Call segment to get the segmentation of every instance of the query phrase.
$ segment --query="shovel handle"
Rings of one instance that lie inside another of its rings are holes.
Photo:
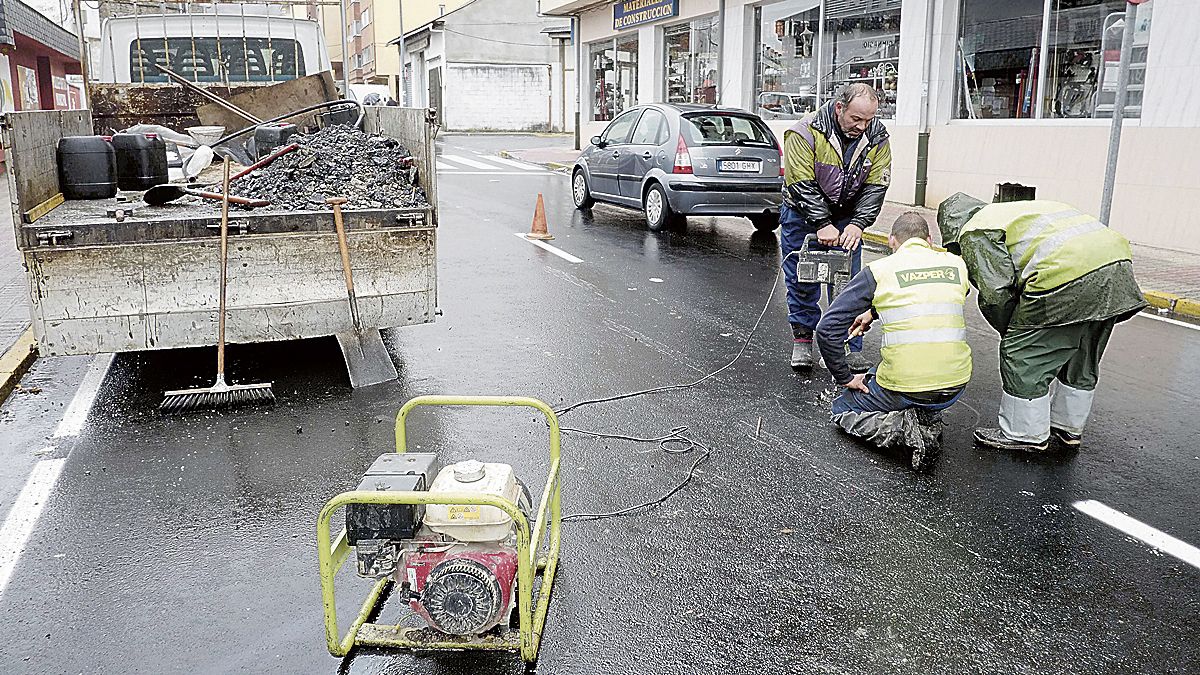
[[[230,178],[231,182],[236,180],[250,173],[271,163],[278,158],[300,148],[299,144],[293,143],[275,151],[275,152],[247,167],[235,174]]]
[[[271,202],[267,200],[259,199],[252,199],[244,197],[228,195],[228,203],[252,208],[269,206]],[[224,201],[223,194],[197,190],[185,189],[185,193],[194,196],[202,198],[220,201]]]
[[[363,328],[358,308],[356,294],[354,288],[347,241],[344,227],[343,214],[340,207],[349,200],[339,197],[327,198],[326,203],[332,207],[335,225],[352,319],[355,330],[361,335]]]

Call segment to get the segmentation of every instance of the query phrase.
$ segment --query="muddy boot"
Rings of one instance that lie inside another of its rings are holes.
[[[974,430],[974,438],[977,445],[1000,450],[1012,450],[1036,453],[1046,452],[1049,446],[1048,439],[1039,443],[1016,440],[1009,438],[998,428],[982,428]]]
[[[920,440],[912,445],[911,465],[914,470],[922,471],[931,468],[941,453],[944,425],[940,413],[927,411],[918,409],[915,414],[916,427],[916,437]]]
[[[852,351],[847,353],[846,361],[847,365],[853,374],[858,374],[866,373],[875,365],[860,352]]]
[[[791,359],[791,368],[796,371],[804,371],[812,369],[814,362],[814,351],[816,347],[812,330],[793,324],[792,329],[794,338]]]

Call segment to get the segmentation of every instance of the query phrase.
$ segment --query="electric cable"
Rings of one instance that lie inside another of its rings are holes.
[[[622,516],[658,506],[683,489],[692,481],[700,465],[711,460],[712,450],[698,441],[685,435],[688,425],[673,427],[670,432],[662,436],[645,438],[628,435],[598,432],[560,426],[560,431],[594,437],[648,443],[658,443],[661,450],[669,454],[685,454],[697,448],[704,451],[692,464],[683,480],[659,498],[615,511],[604,513],[576,513],[565,515],[561,518],[562,522],[592,521]],[[692,382],[655,387],[606,397],[584,400],[569,405],[554,411],[560,417],[573,410],[587,406],[668,391],[688,389],[699,385],[733,366],[745,353],[769,309],[783,273],[783,265],[790,256],[797,255],[800,251],[794,251],[786,256],[779,266],[762,309],[737,353],[728,363]]]

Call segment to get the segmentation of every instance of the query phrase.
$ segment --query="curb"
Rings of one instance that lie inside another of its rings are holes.
[[[0,357],[0,405],[4,402],[15,388],[24,374],[38,356],[37,345],[31,328],[27,328],[17,341]]]
[[[1200,319],[1200,301],[1161,291],[1151,290],[1143,291],[1146,302],[1153,308],[1167,311],[1180,316],[1196,319]],[[888,243],[888,235],[876,232],[865,231],[862,236],[863,240],[886,248]]]
[[[568,172],[572,166],[556,162],[533,162],[522,158],[509,151],[502,150],[497,153],[500,157],[533,165],[541,166],[556,172]]]

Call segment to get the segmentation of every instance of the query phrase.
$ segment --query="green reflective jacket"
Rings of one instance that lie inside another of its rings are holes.
[[[997,331],[1038,328],[1114,318],[1125,320],[1147,305],[1134,277],[1128,242],[1115,231],[1086,226],[1090,218],[1066,215],[1070,206],[1048,202],[1020,202],[989,205],[959,192],[939,205],[938,221],[945,247],[962,254],[972,284],[978,289],[980,312]],[[1039,231],[1036,220],[1059,219],[1059,224]]]

